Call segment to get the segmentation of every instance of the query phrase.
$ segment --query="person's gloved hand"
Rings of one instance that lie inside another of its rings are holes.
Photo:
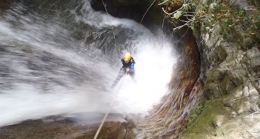
[[[129,68],[126,68],[126,69],[127,74],[130,70]]]

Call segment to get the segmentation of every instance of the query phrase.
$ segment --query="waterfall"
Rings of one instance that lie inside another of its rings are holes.
[[[65,115],[76,113],[104,113],[106,112],[114,94],[119,89],[118,95],[112,108],[110,113],[121,113],[119,114],[131,113],[136,114],[141,113],[145,113],[151,109],[153,105],[158,103],[161,97],[167,93],[167,85],[172,75],[172,66],[176,66],[177,53],[174,49],[173,42],[158,31],[157,35],[153,34],[141,24],[129,19],[121,19],[113,17],[106,13],[94,11],[91,7],[89,1],[79,0],[67,0],[63,1],[59,0],[53,1],[49,0],[47,1],[36,1],[32,2],[28,1],[13,3],[10,8],[0,14],[0,112],[0,126],[4,126],[18,123],[30,119],[39,119],[53,115]],[[129,76],[126,76],[124,82],[119,82],[122,86],[117,85],[112,91],[110,86],[116,77],[121,66],[120,59],[127,50],[131,53],[136,62],[136,78],[137,82],[133,82]]]

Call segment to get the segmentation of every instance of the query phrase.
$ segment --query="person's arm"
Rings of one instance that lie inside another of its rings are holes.
[[[135,60],[132,58],[133,63],[135,64]]]
[[[135,62],[133,58],[131,60],[130,70],[133,71],[134,71],[134,66]]]
[[[122,67],[124,67],[124,59],[123,58],[121,59]]]
[[[131,71],[134,71],[134,63],[131,63],[130,68]]]

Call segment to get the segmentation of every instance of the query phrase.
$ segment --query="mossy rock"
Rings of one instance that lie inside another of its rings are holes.
[[[206,136],[215,136],[217,135],[216,128],[224,123],[230,118],[232,117],[231,113],[232,111],[231,109],[223,106],[222,101],[223,103],[223,98],[218,98],[220,99],[210,100],[206,102],[202,113],[201,114],[194,123],[189,126],[180,134],[179,139],[204,139],[209,138]]]

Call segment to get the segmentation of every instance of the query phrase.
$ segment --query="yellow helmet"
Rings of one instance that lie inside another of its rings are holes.
[[[124,59],[125,61],[129,61],[131,58],[131,54],[128,52],[124,54]]]

